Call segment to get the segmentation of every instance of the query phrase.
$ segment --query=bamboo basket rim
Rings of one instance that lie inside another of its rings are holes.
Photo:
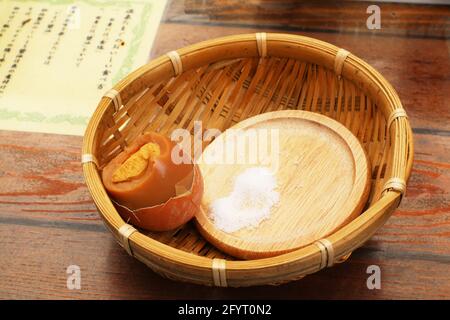
[[[399,205],[402,194],[394,190],[387,190],[381,197],[359,216],[346,225],[327,237],[332,244],[337,256],[344,256],[347,252],[341,252],[341,246],[350,235],[361,232],[375,220],[384,216],[389,208],[394,208]],[[200,256],[177,249],[158,241],[139,232],[134,232],[128,239],[131,247],[136,246],[148,251],[154,255],[179,264],[211,271],[211,258]],[[97,167],[94,162],[85,162],[83,166],[83,171],[88,188],[98,209],[104,220],[108,222],[116,236],[121,225],[125,223],[114,208],[103,186]],[[273,257],[254,260],[226,260],[226,271],[241,270],[254,270],[280,266],[282,264],[297,262],[314,256],[319,258],[322,251],[314,243],[294,251]],[[345,62],[362,72],[378,90],[378,97],[384,98],[392,111],[402,107],[399,97],[388,81],[371,66],[353,54],[349,54]],[[333,60],[340,48],[326,42],[303,36],[275,33],[267,33],[268,56],[270,56],[270,43],[275,44],[292,43],[305,48],[310,51],[324,54]],[[187,59],[201,52],[241,42],[255,41],[255,34],[243,34],[214,39],[205,41],[182,48],[177,51],[184,64],[188,66],[183,72],[192,67]],[[152,71],[164,68],[173,72],[171,59],[166,54],[153,60],[133,72],[116,84],[113,89],[120,93],[124,92],[125,99],[135,93],[126,93],[125,89],[132,87],[135,81],[147,75]],[[88,124],[83,141],[82,154],[95,154],[96,146],[97,128],[108,110],[112,105],[112,100],[104,96],[99,103]],[[402,146],[405,150],[401,150],[397,143],[394,147],[394,153],[404,153],[408,155],[403,174],[407,182],[411,172],[413,156],[413,140],[409,139],[407,145]],[[397,123],[403,123],[406,132],[400,132],[394,125],[387,135],[395,138],[405,134],[412,138],[412,132],[409,122],[404,118],[397,118]],[[105,215],[103,211],[112,209],[116,212],[115,220]],[[257,53],[249,53],[248,57],[256,57]],[[346,68],[344,67],[342,74],[346,77]],[[330,64],[322,66],[333,69]],[[215,61],[208,61],[203,63],[211,63]]]

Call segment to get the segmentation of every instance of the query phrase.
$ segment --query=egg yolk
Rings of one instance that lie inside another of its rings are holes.
[[[112,176],[112,182],[117,183],[127,181],[139,176],[144,173],[148,166],[149,162],[160,155],[161,151],[159,145],[155,143],[150,142],[142,146],[138,151],[133,154],[123,163],[115,171]]]

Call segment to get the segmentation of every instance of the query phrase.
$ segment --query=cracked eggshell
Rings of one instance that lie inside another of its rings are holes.
[[[124,206],[114,202],[116,208],[123,219],[127,222],[137,227],[151,231],[165,231],[172,230],[186,223],[195,216],[195,214],[199,211],[204,188],[203,181],[200,170],[197,165],[193,165],[193,173],[192,182],[190,188],[183,193],[171,198],[165,202],[158,205],[132,210]]]

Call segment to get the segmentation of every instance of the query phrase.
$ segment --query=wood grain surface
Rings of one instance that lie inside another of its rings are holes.
[[[211,158],[226,159],[225,155],[237,154],[238,143],[246,154],[235,157],[234,163],[200,161],[199,165],[204,181],[205,186],[201,209],[196,218],[201,233],[213,244],[226,253],[244,259],[255,259],[272,256],[294,250],[327,236],[359,215],[368,198],[370,183],[370,174],[369,163],[362,146],[355,136],[343,125],[325,116],[315,113],[295,110],[286,110],[266,113],[252,117],[235,125],[218,137],[203,151],[203,155]],[[227,233],[216,226],[211,215],[211,206],[215,200],[229,196],[233,191],[237,177],[245,171],[256,166],[267,168],[274,176],[277,184],[276,191],[279,195],[279,201],[270,211],[270,215],[256,227],[249,227]],[[253,133],[255,137],[251,147],[248,139]],[[258,139],[264,139],[267,144],[266,149]],[[235,135],[239,129],[240,138]]]
[[[401,205],[378,233],[344,263],[297,281],[276,287],[238,288],[211,288],[179,283],[162,278],[128,255],[113,239],[101,222],[82,177],[79,160],[82,137],[5,131],[0,131],[0,273],[0,298],[65,299],[156,299],[203,298],[348,299],[450,299],[450,98],[447,91],[450,86],[449,30],[441,18],[449,16],[449,6],[424,6],[419,13],[428,17],[422,24],[429,30],[444,28],[444,36],[422,35],[411,36],[411,32],[420,33],[413,20],[409,23],[410,32],[400,28],[391,36],[382,35],[376,31],[360,34],[357,30],[329,31],[300,29],[278,14],[277,5],[264,9],[278,16],[278,25],[265,25],[258,23],[219,23],[211,19],[201,24],[194,21],[197,16],[187,11],[203,9],[197,3],[174,0],[170,6],[166,20],[160,27],[154,51],[155,56],[191,43],[219,36],[260,30],[299,33],[333,43],[349,50],[377,68],[396,88],[408,113],[414,131],[415,147],[415,160],[407,194]],[[68,290],[66,268],[75,264],[81,267],[81,290]],[[381,270],[381,290],[369,290],[366,285],[368,275],[366,271],[369,265],[378,265]],[[246,7],[240,6],[240,11],[247,16],[259,17],[260,11],[252,2]],[[395,13],[399,17],[409,6],[399,6],[383,14]],[[223,2],[203,1],[219,8]],[[360,10],[364,10],[369,3],[363,3]],[[346,10],[345,2],[340,9]]]

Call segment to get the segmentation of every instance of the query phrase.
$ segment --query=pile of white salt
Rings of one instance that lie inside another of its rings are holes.
[[[230,233],[248,227],[257,227],[261,222],[269,217],[272,207],[278,203],[280,198],[279,193],[275,190],[277,186],[276,178],[272,172],[267,168],[263,167],[253,167],[246,170],[236,177],[232,192],[226,197],[220,198],[212,202],[210,210],[211,217],[216,227],[221,230]]]

